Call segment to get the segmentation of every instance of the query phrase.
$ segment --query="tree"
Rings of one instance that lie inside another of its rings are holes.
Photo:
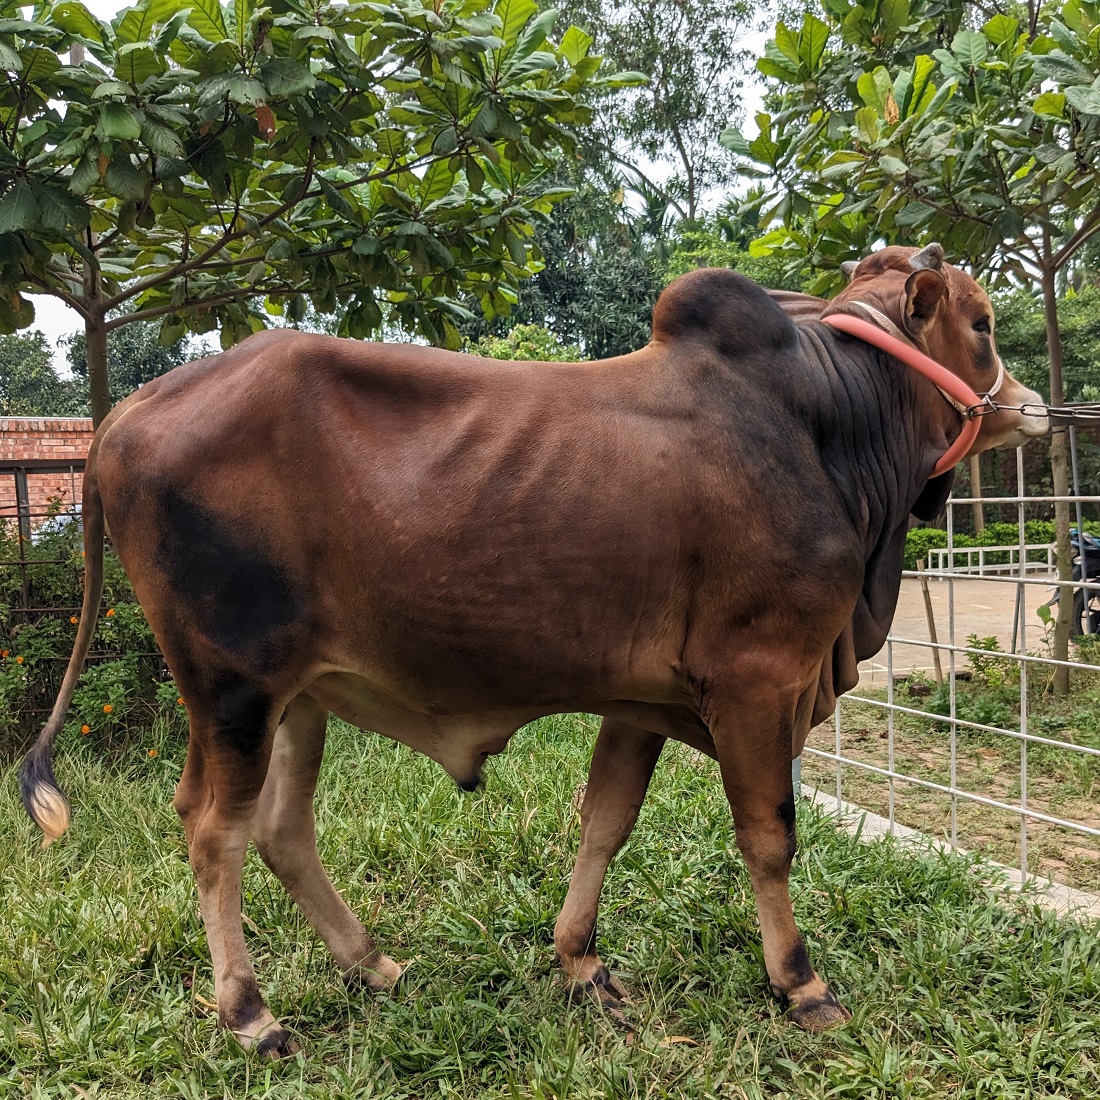
[[[578,345],[589,358],[602,358],[635,350],[649,341],[651,312],[662,287],[660,264],[654,255],[657,244],[621,201],[623,195],[581,175],[575,178],[573,195],[557,206],[535,237],[544,263],[538,274],[520,289],[517,303],[507,318],[477,320],[464,328],[473,340],[488,334],[503,335],[512,325],[528,323],[547,327],[564,342]]]
[[[205,353],[204,347],[192,351],[185,340],[181,339],[170,345],[163,344],[159,338],[159,325],[152,322],[137,322],[115,329],[108,334],[107,345],[109,390],[112,405],[123,399],[141,386],[186,361]],[[82,388],[86,391],[88,375],[87,344],[85,332],[77,332],[62,339],[73,375],[84,383]]]
[[[566,192],[548,185],[547,166],[574,141],[570,128],[590,117],[581,99],[590,88],[616,85],[616,77],[602,77],[586,36],[570,28],[557,43],[547,38],[555,14],[538,12],[535,0],[456,0],[331,3],[326,0],[233,0],[141,0],[105,24],[75,0],[36,9],[34,21],[24,19],[14,0],[0,0],[0,49],[9,78],[0,89],[0,330],[12,331],[34,320],[27,292],[50,292],[83,317],[93,416],[98,423],[110,406],[107,334],[139,321],[159,320],[164,341],[220,328],[223,347],[266,325],[259,303],[291,319],[340,311],[342,333],[365,337],[391,320],[436,342],[458,347],[459,296],[472,292],[489,315],[509,309],[517,283],[537,266],[532,227]]]
[[[38,330],[23,334],[0,335],[0,416],[67,416],[80,414],[80,390],[70,382],[60,379],[53,368],[51,350],[44,334]]]
[[[723,138],[729,147],[757,161],[777,181],[765,218],[781,218],[785,226],[764,239],[765,247],[792,247],[823,270],[822,289],[837,278],[839,260],[867,250],[876,239],[896,241],[940,240],[951,255],[974,264],[994,284],[1037,283],[1042,293],[1052,404],[1064,404],[1063,359],[1056,294],[1083,245],[1100,229],[1100,29],[1100,4],[1074,0],[1043,7],[1029,3],[1025,20],[994,13],[979,26],[965,25],[966,5],[903,0],[861,6],[842,0],[825,0],[821,15],[807,13],[797,31],[780,23],[758,67],[774,82],[773,112],[757,116],[758,132],[750,142],[731,129]],[[1063,430],[1056,429],[1051,448],[1054,495],[1068,494],[1067,449]],[[1069,505],[1056,503],[1061,579],[1070,580]],[[1054,638],[1054,656],[1068,655],[1069,593],[1065,592]],[[1058,670],[1056,689],[1068,687],[1067,669]]]
[[[626,167],[629,182],[652,186],[639,154],[672,169],[673,178],[659,186],[666,198],[675,200],[680,214],[693,221],[699,213],[702,196],[709,186],[728,183],[734,163],[717,139],[736,109],[749,56],[742,44],[756,8],[743,0],[721,3],[714,0],[576,0],[563,6],[570,18],[593,34],[597,48],[624,69],[643,72],[650,78],[644,86],[621,91],[603,101],[598,119],[597,144]]]
[[[534,324],[519,324],[512,327],[504,337],[487,335],[469,347],[471,353],[489,358],[504,360],[545,362],[550,361],[575,362],[583,358],[579,346],[564,343],[557,335],[545,328]]]

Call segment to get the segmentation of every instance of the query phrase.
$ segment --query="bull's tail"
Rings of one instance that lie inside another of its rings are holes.
[[[43,848],[62,835],[70,826],[71,814],[68,799],[56,782],[52,764],[53,746],[62,728],[95,632],[104,583],[104,516],[92,460],[90,455],[84,479],[82,513],[85,557],[84,570],[84,590],[81,616],[73,651],[59,693],[47,722],[24,760],[20,774],[20,793],[25,810],[43,831]]]

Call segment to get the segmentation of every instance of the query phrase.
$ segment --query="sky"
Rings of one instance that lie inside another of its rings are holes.
[[[59,338],[83,328],[82,319],[77,313],[58,299],[48,295],[31,295],[35,310],[35,321],[31,327],[43,332],[54,351],[54,367],[63,374],[68,374],[68,363],[65,354],[58,346]],[[124,0],[83,0],[89,10],[100,19],[109,20],[124,6]],[[759,107],[760,92],[754,82],[746,87],[744,97],[744,117],[750,120]],[[764,34],[755,32],[748,36],[750,48],[756,47],[762,49]],[[654,165],[654,171],[658,179],[662,170]]]

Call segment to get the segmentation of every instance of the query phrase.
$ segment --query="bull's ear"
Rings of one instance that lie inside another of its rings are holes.
[[[944,251],[940,243],[931,243],[910,258],[910,266],[914,271],[925,269],[939,271],[942,267],[944,260]]]
[[[947,287],[946,280],[940,272],[932,269],[921,269],[913,272],[907,279],[905,285],[905,328],[912,336],[920,335],[928,323],[932,320],[939,302],[946,295]]]
[[[912,515],[925,522],[929,522],[933,520],[943,512],[954,481],[954,469],[929,479],[910,511]]]
[[[859,265],[859,260],[843,261],[840,265],[841,270],[850,282],[854,277],[855,272]]]

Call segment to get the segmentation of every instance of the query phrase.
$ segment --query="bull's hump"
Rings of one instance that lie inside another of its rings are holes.
[[[791,320],[763,289],[746,277],[730,269],[708,268],[691,272],[674,281],[660,296],[653,313],[653,337],[655,341],[704,340],[727,352],[780,350],[797,343],[797,331]]]

